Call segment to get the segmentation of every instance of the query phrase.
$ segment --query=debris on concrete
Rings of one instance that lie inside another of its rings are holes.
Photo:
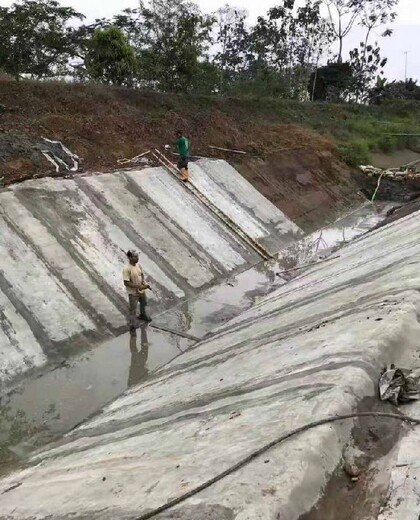
[[[343,451],[343,469],[346,474],[352,479],[358,479],[364,470],[366,465],[365,456],[364,452],[359,449],[359,447],[354,444],[354,440],[353,437]]]
[[[58,162],[49,155],[49,152],[45,151],[40,152],[44,155],[44,156],[54,167],[56,172],[58,173],[60,170],[60,166]]]
[[[355,464],[350,464],[352,463],[345,462],[343,468],[346,473],[352,480],[352,482],[354,478],[356,482],[361,473],[361,469]]]
[[[411,371],[403,369],[395,368],[393,364],[391,367],[385,370],[380,379],[379,386],[380,397],[383,402],[388,400],[397,406],[398,404],[420,399],[420,389],[418,381],[411,375]]]

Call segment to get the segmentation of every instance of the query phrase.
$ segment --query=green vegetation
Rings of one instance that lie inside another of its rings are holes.
[[[387,60],[381,55],[380,40],[393,34],[391,26],[396,17],[397,0],[286,0],[276,2],[253,23],[245,11],[227,4],[212,13],[204,13],[198,5],[188,0],[139,0],[137,8],[125,10],[108,19],[98,19],[92,24],[78,24],[85,16],[71,8],[62,6],[57,0],[19,0],[8,7],[0,7],[0,69],[19,78],[29,76],[34,79],[56,77],[88,82],[93,81],[136,88],[148,88],[159,92],[198,93],[240,96],[244,95],[273,96],[301,101],[368,102],[376,103],[399,96],[416,96],[415,82],[403,88],[396,84],[387,86],[382,73]],[[343,45],[356,27],[363,36],[359,46],[351,50],[347,59],[343,52]]]
[[[0,70],[9,73],[19,80],[23,73],[33,78],[42,79],[48,77],[56,77],[67,73],[69,61],[77,55],[79,42],[77,36],[77,32],[71,25],[71,21],[84,19],[83,15],[68,7],[62,7],[57,0],[49,0],[35,1],[26,0],[13,4],[12,8],[0,7]]]
[[[105,29],[97,28],[88,43],[87,48],[85,61],[86,67],[86,73],[91,79],[113,85],[131,85],[137,69],[137,63],[134,50],[129,44],[128,40],[124,33],[117,27],[109,27]]]
[[[355,167],[362,164],[367,164],[370,158],[369,149],[368,145],[366,141],[361,139],[355,139],[347,144],[340,145],[339,150],[340,154],[340,158],[349,165]]]
[[[249,98],[243,102],[250,114],[267,121],[299,124],[313,129],[323,135],[330,137],[336,142],[342,159],[351,166],[369,163],[371,152],[379,152],[390,153],[396,150],[405,148],[420,152],[420,137],[400,136],[392,134],[420,134],[420,103],[413,101],[397,101],[384,103],[380,106],[373,106],[365,105],[286,102],[281,100]]]
[[[341,103],[302,102],[271,97],[249,96],[233,97],[201,94],[165,93],[99,84],[23,81],[17,88],[13,81],[4,80],[0,87],[0,102],[5,108],[3,118],[10,128],[26,132],[29,125],[34,136],[50,134],[65,128],[68,142],[77,142],[81,136],[90,135],[89,140],[98,138],[93,158],[102,152],[103,140],[96,131],[97,125],[110,130],[110,142],[118,142],[117,135],[126,136],[119,144],[133,141],[134,153],[141,147],[158,146],[162,139],[171,142],[174,127],[180,124],[190,132],[195,152],[205,153],[210,140],[223,146],[243,148],[267,154],[305,145],[311,148],[335,148],[343,159],[351,165],[370,162],[370,152],[381,151],[386,153],[405,148],[420,152],[420,139],[416,137],[397,136],[391,134],[420,134],[420,103],[415,101],[396,101],[373,105]],[[16,92],[19,92],[18,101],[26,120],[16,118],[16,111],[7,111],[8,106],[16,107]],[[298,127],[316,131],[312,137]],[[115,118],[125,121],[115,128]],[[297,126],[289,129],[283,126],[289,124]],[[94,122],[93,131],[86,132]],[[129,147],[124,153],[133,153]]]
[[[386,61],[373,35],[391,36],[398,0],[313,0],[276,2],[252,24],[246,11],[227,5],[212,13],[205,13],[190,0],[140,0],[136,9],[127,9],[109,19],[99,19],[88,25],[77,23],[85,17],[71,8],[62,6],[57,0],[19,0],[9,7],[0,7],[0,70],[20,79],[72,78],[72,85],[95,82],[98,95],[109,95],[101,92],[99,84],[129,87],[133,99],[144,97],[144,90],[159,94],[159,99],[150,118],[155,119],[172,107],[179,113],[194,110],[197,116],[220,105],[222,111],[235,107],[230,117],[237,119],[242,110],[244,119],[257,119],[262,123],[293,123],[312,128],[324,135],[333,137],[343,159],[351,165],[369,161],[370,152],[377,150],[387,152],[406,147],[418,149],[419,139],[392,134],[418,133],[420,88],[414,80],[387,83],[382,71]],[[363,40],[344,60],[343,43],[356,27],[364,31]]]

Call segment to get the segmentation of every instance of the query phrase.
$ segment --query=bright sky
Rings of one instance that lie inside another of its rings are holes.
[[[420,81],[420,54],[417,50],[420,46],[420,0],[400,0],[398,8],[398,18],[394,26],[395,31],[393,36],[382,41],[383,54],[389,58],[389,62],[386,72],[389,79],[403,79],[405,71],[405,59],[404,52],[408,50],[408,76],[416,78]],[[90,22],[96,18],[109,17],[127,7],[135,7],[139,4],[137,0],[60,0],[62,4],[71,6],[86,15]],[[282,0],[258,0],[228,0],[229,4],[247,9],[252,19],[256,19],[258,15],[265,14],[269,7],[280,4]],[[227,0],[195,0],[205,12],[211,12],[225,4]],[[347,44],[348,48],[356,46],[361,37],[356,30]],[[6,6],[12,4],[14,0],[0,0],[0,6]],[[299,4],[304,0],[298,0]]]

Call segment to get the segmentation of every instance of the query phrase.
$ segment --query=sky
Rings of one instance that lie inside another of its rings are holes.
[[[381,40],[382,54],[388,57],[389,61],[385,71],[388,79],[404,79],[405,73],[405,57],[404,52],[408,52],[407,58],[408,62],[408,76],[420,80],[420,54],[417,50],[420,46],[420,0],[400,0],[398,8],[398,20],[393,24],[394,32],[392,37]],[[96,18],[110,17],[128,7],[135,8],[138,4],[138,0],[61,0],[62,5],[70,5],[87,16],[88,21],[92,21]],[[251,20],[255,20],[259,15],[265,14],[270,7],[280,4],[282,0],[258,0],[228,0],[229,4],[247,9],[250,15]],[[204,12],[212,12],[225,4],[227,0],[195,0]],[[362,34],[356,29],[346,43],[348,49],[355,47],[361,39]],[[10,6],[14,0],[0,0],[0,6]]]

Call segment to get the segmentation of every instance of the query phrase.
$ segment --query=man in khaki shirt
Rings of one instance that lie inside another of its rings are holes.
[[[129,299],[129,316],[130,334],[136,334],[136,324],[138,303],[140,306],[140,312],[139,319],[145,322],[152,322],[151,318],[146,314],[147,298],[145,291],[151,287],[146,283],[143,271],[138,264],[139,260],[138,254],[132,251],[128,251],[127,255],[129,263],[123,268],[123,280]]]

